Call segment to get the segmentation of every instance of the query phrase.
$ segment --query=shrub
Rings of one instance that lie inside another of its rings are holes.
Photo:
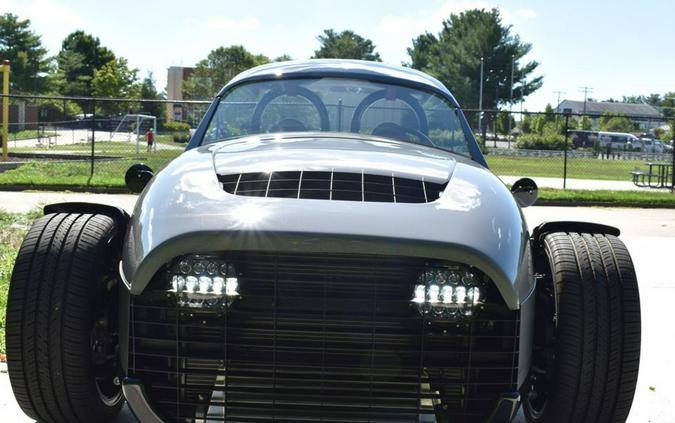
[[[189,124],[185,122],[179,121],[169,121],[164,123],[164,128],[166,131],[175,132],[188,132],[191,128]]]
[[[564,136],[559,134],[548,133],[543,135],[533,134],[525,134],[520,136],[517,141],[516,147],[522,149],[551,150],[563,150],[565,147],[565,141]]]
[[[173,141],[179,143],[185,143],[189,142],[190,138],[190,136],[189,132],[187,133],[182,132],[180,133],[174,133],[172,136]]]

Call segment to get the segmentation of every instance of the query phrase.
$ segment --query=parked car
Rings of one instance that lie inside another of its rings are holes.
[[[529,230],[521,210],[536,200],[536,183],[522,178],[510,190],[489,170],[458,103],[442,83],[419,71],[369,62],[342,60],[313,60],[260,66],[238,75],[219,92],[182,155],[154,176],[148,166],[136,165],[126,174],[129,187],[142,191],[132,215],[103,204],[65,203],[48,205],[28,233],[17,257],[9,289],[7,328],[8,372],[17,401],[28,416],[45,423],[111,421],[125,400],[141,422],[367,421],[378,422],[502,422],[511,420],[521,404],[529,422],[625,422],[633,400],[640,356],[640,308],[638,287],[632,262],[616,228],[584,222],[549,222]]]
[[[658,153],[666,153],[672,151],[672,147],[662,141],[657,139],[647,138],[641,138],[633,146],[634,150],[643,152]]]

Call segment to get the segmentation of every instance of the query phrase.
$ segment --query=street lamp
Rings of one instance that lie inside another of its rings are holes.
[[[480,72],[479,95],[479,99],[478,126],[478,130],[480,133],[482,126],[481,127],[482,114],[482,110],[483,88],[483,72],[484,60],[482,56],[480,59]]]

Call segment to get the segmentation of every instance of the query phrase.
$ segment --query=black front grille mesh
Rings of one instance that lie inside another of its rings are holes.
[[[264,173],[241,173],[217,176],[226,192],[237,195],[264,197],[335,200],[376,202],[419,203],[431,202],[438,199],[446,184],[441,184],[427,181],[391,176],[386,176],[363,173],[308,171],[284,171]]]
[[[486,307],[469,322],[440,322],[420,315],[410,304],[415,277],[427,264],[423,260],[377,257],[280,255],[264,253],[240,253],[230,257],[242,275],[240,285],[241,298],[226,309],[208,310],[180,306],[172,295],[157,289],[132,298],[129,365],[131,375],[142,379],[154,407],[169,422],[225,421],[230,422],[306,421],[349,422],[419,422],[422,415],[435,416],[437,422],[471,422],[484,420],[494,407],[500,394],[516,390],[519,313],[507,310],[494,287],[488,288]]]

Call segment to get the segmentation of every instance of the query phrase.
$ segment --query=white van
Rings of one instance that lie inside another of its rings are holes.
[[[611,145],[611,149],[615,151],[628,151],[633,149],[633,146],[640,144],[639,138],[634,135],[629,133],[608,132],[598,131],[598,137],[601,147],[605,148],[609,145]]]

